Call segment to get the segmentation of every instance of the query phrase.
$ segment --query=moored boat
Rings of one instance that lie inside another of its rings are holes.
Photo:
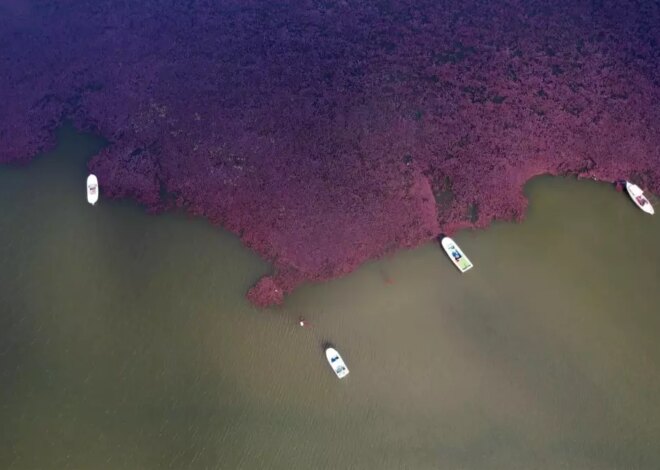
[[[327,347],[325,350],[326,357],[331,367],[339,379],[341,379],[350,373],[346,365],[337,350],[331,347]]]
[[[447,237],[443,237],[441,241],[441,245],[449,257],[454,263],[457,268],[463,273],[467,271],[473,267],[473,264],[471,262],[458,246],[451,238]]]
[[[652,215],[654,214],[654,210],[649,200],[644,195],[642,189],[638,186],[626,180],[626,189],[629,195],[635,204],[643,211],[647,213]]]
[[[98,186],[98,182],[97,178],[94,174],[90,174],[87,178],[87,199],[90,204],[93,205],[98,201],[99,195]]]

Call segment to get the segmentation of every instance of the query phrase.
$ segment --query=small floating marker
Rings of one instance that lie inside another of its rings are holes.
[[[98,182],[97,178],[94,174],[90,174],[87,178],[87,199],[89,204],[93,205],[97,202],[99,197]]]

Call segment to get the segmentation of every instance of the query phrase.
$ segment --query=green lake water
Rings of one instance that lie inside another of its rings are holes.
[[[0,166],[0,469],[30,469],[656,469],[660,467],[660,218],[645,215],[610,185],[564,178],[537,177],[525,189],[530,201],[527,219],[521,224],[499,223],[484,231],[462,231],[454,237],[476,266],[461,276],[436,243],[369,263],[343,279],[299,288],[279,309],[259,311],[245,301],[244,292],[270,268],[232,235],[179,213],[152,216],[130,201],[100,200],[95,208],[85,201],[85,161],[101,147],[97,140],[62,129],[58,148],[24,167]],[[352,373],[339,382],[325,361],[321,345],[328,340],[338,347]],[[312,323],[308,330],[296,325],[301,314]]]

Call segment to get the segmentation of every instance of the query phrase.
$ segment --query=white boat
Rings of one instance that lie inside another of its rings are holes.
[[[325,351],[326,357],[331,367],[339,379],[341,379],[349,374],[349,370],[341,357],[337,351],[333,347],[328,347]]]
[[[448,237],[444,237],[441,241],[442,246],[449,257],[454,263],[459,270],[463,273],[467,271],[473,267],[473,264],[471,262],[458,246],[452,239]]]
[[[87,178],[87,199],[89,203],[93,205],[97,202],[99,197],[98,182],[97,178],[94,174],[90,174]]]
[[[636,205],[643,211],[647,213],[652,215],[654,214],[654,210],[650,202],[644,195],[642,190],[636,185],[627,181],[626,182],[626,189],[629,195]]]

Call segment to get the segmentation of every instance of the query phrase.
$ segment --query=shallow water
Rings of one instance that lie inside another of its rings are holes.
[[[368,264],[344,279],[300,288],[280,310],[257,311],[243,299],[246,289],[270,268],[229,234],[181,214],[151,216],[132,203],[103,200],[94,208],[85,201],[85,161],[101,144],[63,129],[59,148],[25,167],[0,167],[0,468],[142,469],[181,468],[262,469],[427,469],[660,468],[660,288],[660,217],[648,217],[609,185],[563,178],[538,177],[526,187],[531,203],[524,224],[497,224],[485,231],[459,233],[454,237],[476,266],[461,276],[435,243]],[[340,383],[325,363],[321,346],[327,340],[337,345],[352,373]],[[301,313],[312,323],[308,330],[296,326]]]

